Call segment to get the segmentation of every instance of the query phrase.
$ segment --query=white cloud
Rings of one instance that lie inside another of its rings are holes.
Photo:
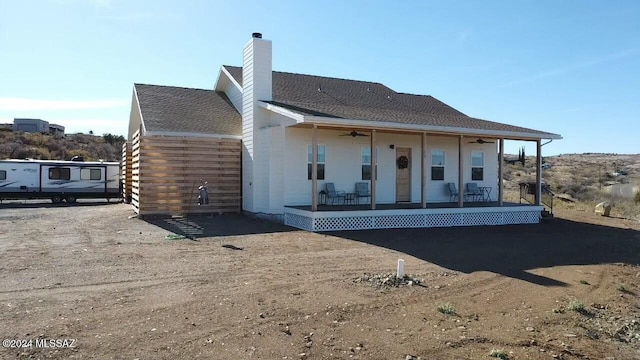
[[[49,100],[22,98],[4,97],[0,97],[0,111],[31,111],[54,110],[74,110],[97,109],[118,108],[128,106],[129,102],[126,100]]]

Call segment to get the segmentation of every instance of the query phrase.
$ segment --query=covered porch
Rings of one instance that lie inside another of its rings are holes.
[[[345,127],[343,124],[320,124],[299,124],[289,128],[298,130],[287,133],[287,139],[298,137],[298,145],[287,149],[291,153],[308,148],[308,179],[306,185],[306,201],[299,197],[290,202],[285,199],[283,215],[285,224],[310,231],[358,230],[365,229],[435,227],[489,225],[526,224],[539,222],[543,208],[541,203],[525,205],[505,202],[503,188],[504,140],[529,140],[537,143],[539,165],[541,158],[541,140],[504,134],[470,133],[458,134],[433,131],[414,131],[403,129],[368,128],[360,126]],[[370,173],[379,175],[361,179],[358,174],[351,174],[354,167],[360,168],[360,163],[354,164],[352,153],[360,147],[368,156],[366,163],[370,168]],[[336,190],[343,190],[341,202],[326,204],[326,184],[336,182]],[[353,201],[354,192],[351,184],[365,181],[370,191],[365,201]],[[477,180],[473,173],[473,152],[485,153],[483,166],[484,176]],[[479,200],[470,201],[466,194],[468,183],[474,183],[484,190]],[[400,147],[409,149],[409,166],[403,168],[397,165]],[[439,177],[435,175],[436,163],[435,149],[442,149],[442,172]],[[408,180],[407,200],[401,199],[400,193],[404,171]],[[319,144],[322,148],[321,177],[318,168]],[[458,194],[453,196],[448,186],[454,186]],[[286,188],[298,189],[291,180]],[[338,160],[335,152],[343,151]],[[356,145],[342,145],[348,141]],[[302,166],[291,164],[292,169]],[[542,181],[538,172],[538,185]],[[356,136],[348,136],[352,131]]]

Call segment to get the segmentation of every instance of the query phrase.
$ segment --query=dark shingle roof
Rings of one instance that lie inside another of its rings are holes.
[[[309,115],[348,119],[391,122],[405,124],[468,129],[490,131],[525,133],[543,135],[550,133],[470,117],[438,100],[431,96],[398,93],[382,84],[378,83],[316,76],[273,71],[273,95],[271,104],[283,107],[298,113]],[[238,83],[242,85],[242,67],[223,66]]]
[[[140,84],[135,84],[134,88],[137,95],[146,131],[203,133],[204,134],[241,135],[242,131],[242,121],[240,116],[224,93],[211,90]]]

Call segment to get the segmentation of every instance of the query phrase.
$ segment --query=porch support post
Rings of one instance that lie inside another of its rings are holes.
[[[318,125],[314,124],[312,130],[312,169],[311,173],[312,181],[312,211],[317,211],[318,200],[317,177],[317,157],[318,153],[317,144],[317,126]]]
[[[376,149],[376,130],[372,128],[371,135],[371,140],[370,144],[371,150],[371,167],[372,171],[371,176],[371,209],[374,210],[376,209],[376,189],[377,167],[377,157],[375,149]]]
[[[536,168],[536,197],[535,201],[536,205],[541,205],[542,181],[541,171],[542,171],[541,165],[542,163],[542,158],[541,154],[542,148],[540,138],[536,142],[537,147]]]
[[[463,151],[462,147],[464,135],[460,135],[458,141],[458,153],[459,157],[458,162],[458,207],[463,208],[464,194],[465,190],[464,187],[463,168],[464,170],[463,161]]]
[[[427,133],[423,132],[421,136],[422,141],[421,142],[421,160],[422,158],[421,165],[421,204],[422,208],[426,208],[426,170],[427,156],[426,149]]]
[[[503,182],[504,157],[504,138],[501,138],[499,142],[500,144],[499,151],[499,155],[498,159],[499,163],[498,172],[498,192],[499,190],[498,198],[498,202],[500,207],[502,207],[504,198],[503,195],[503,189],[504,191]]]

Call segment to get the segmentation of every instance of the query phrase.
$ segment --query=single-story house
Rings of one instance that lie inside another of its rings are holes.
[[[272,71],[272,43],[256,32],[244,47],[242,67],[221,66],[214,89],[207,90],[135,84],[130,118],[129,133],[132,161],[132,201],[137,213],[239,211],[280,221],[292,226],[312,231],[383,228],[517,224],[539,222],[541,211],[541,148],[543,140],[562,139],[557,134],[474,118],[463,113],[430,96],[401,93],[379,83]],[[537,142],[538,158],[537,194],[535,204],[511,204],[503,201],[502,172],[505,139]],[[199,186],[206,181],[210,192],[211,205],[195,205]]]

